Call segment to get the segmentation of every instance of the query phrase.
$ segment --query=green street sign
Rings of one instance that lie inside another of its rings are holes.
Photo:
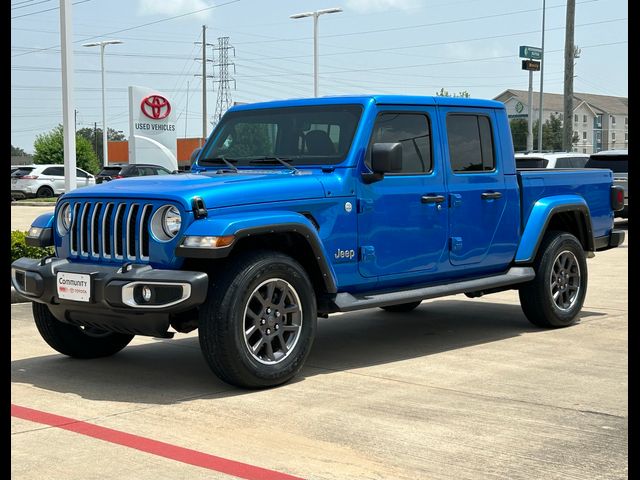
[[[519,46],[519,58],[526,58],[530,59],[539,60],[542,58],[542,51],[540,48],[528,46]]]

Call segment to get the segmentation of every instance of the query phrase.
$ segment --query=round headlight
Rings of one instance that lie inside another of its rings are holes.
[[[152,217],[150,227],[151,232],[157,240],[164,242],[170,241],[176,236],[180,229],[181,225],[181,216],[179,210],[175,207],[171,205],[165,205],[156,210],[156,211]]]
[[[65,203],[60,209],[58,215],[57,221],[58,225],[58,230],[61,235],[65,235],[70,229],[72,220],[71,215],[71,208],[69,203]]]
[[[177,208],[172,206],[165,209],[163,216],[162,222],[162,226],[164,231],[166,235],[172,238],[176,236],[180,229],[181,225],[181,218],[180,213]]]

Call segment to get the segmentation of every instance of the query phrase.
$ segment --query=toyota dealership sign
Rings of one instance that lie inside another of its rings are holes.
[[[178,170],[176,152],[177,148],[176,127],[170,98],[160,92],[146,87],[129,86],[130,127],[129,150],[129,163],[148,163],[161,165],[171,170]]]

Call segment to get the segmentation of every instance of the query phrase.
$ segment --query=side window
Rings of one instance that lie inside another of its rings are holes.
[[[158,175],[166,175],[171,173],[161,168],[154,168],[155,174]]]
[[[64,167],[47,167],[42,173],[43,175],[58,176],[64,176]]]
[[[447,130],[450,162],[452,170],[456,173],[481,172],[495,171],[495,160],[490,119],[483,115],[452,114],[447,117]]]
[[[572,163],[572,158],[568,157],[564,158],[557,158],[555,168],[570,168],[573,166]]]
[[[79,169],[77,169],[76,172],[76,176],[80,178],[87,178],[87,174],[83,171]]]
[[[372,134],[371,143],[401,143],[403,150],[403,170],[397,174],[408,174],[427,173],[432,171],[431,132],[429,120],[425,114],[402,113],[382,113],[376,120]],[[370,167],[370,154],[369,152],[367,164]]]

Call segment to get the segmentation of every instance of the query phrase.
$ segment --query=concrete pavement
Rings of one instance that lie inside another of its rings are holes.
[[[227,459],[307,479],[624,479],[628,476],[627,291],[628,239],[622,247],[598,254],[589,261],[589,288],[580,323],[567,329],[543,330],[532,327],[521,312],[516,292],[505,292],[471,300],[461,295],[426,302],[409,314],[390,314],[377,309],[319,318],[318,336],[305,367],[297,379],[281,387],[264,391],[243,391],[224,384],[209,371],[200,353],[196,333],[165,340],[138,337],[122,352],[110,358],[84,361],[69,359],[50,349],[36,332],[29,304],[12,305],[12,403]],[[187,479],[236,477],[81,434],[12,417],[12,479]]]

